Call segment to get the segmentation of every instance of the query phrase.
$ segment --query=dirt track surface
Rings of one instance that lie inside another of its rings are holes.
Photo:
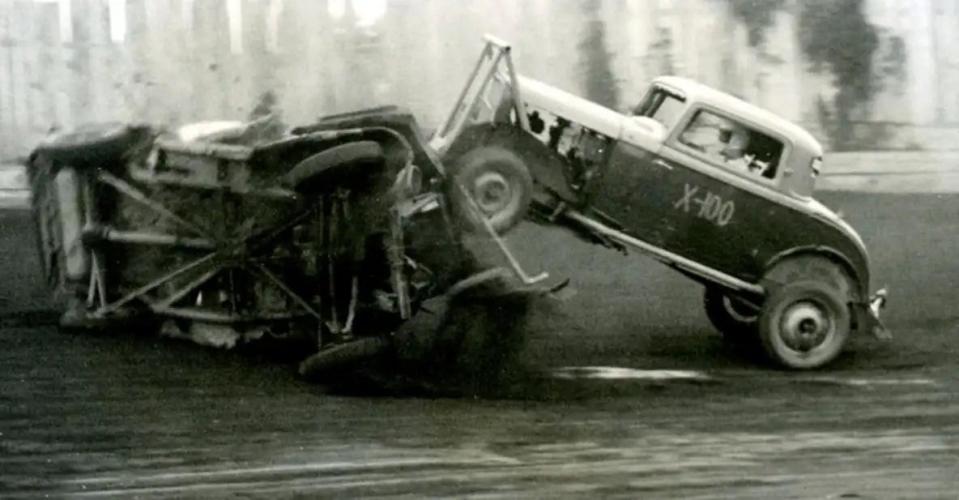
[[[885,316],[896,337],[889,345],[858,337],[842,359],[825,371],[789,374],[762,366],[750,354],[724,347],[701,312],[701,288],[642,256],[626,257],[581,243],[559,231],[530,226],[512,238],[531,267],[570,277],[579,294],[567,302],[535,310],[518,376],[484,397],[424,397],[384,385],[376,391],[305,384],[283,363],[124,332],[97,336],[63,335],[50,326],[23,326],[46,318],[41,312],[5,322],[0,367],[0,497],[294,497],[408,496],[694,498],[956,498],[959,485],[959,313],[954,288],[959,276],[954,254],[959,247],[959,196],[822,195],[858,229],[872,252],[875,285],[888,285],[892,297]],[[29,238],[20,214],[1,218],[5,312],[37,309],[41,295],[29,283],[28,252],[9,253]]]

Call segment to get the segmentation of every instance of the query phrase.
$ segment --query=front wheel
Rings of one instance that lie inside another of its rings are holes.
[[[759,333],[764,349],[772,361],[786,368],[801,370],[818,368],[830,362],[840,354],[849,336],[851,321],[849,309],[841,293],[827,284],[817,281],[800,281],[785,285],[771,293],[758,319]]]
[[[471,227],[482,229],[483,223],[478,216],[485,217],[490,226],[498,233],[504,233],[520,222],[525,216],[532,199],[533,181],[527,166],[516,154],[502,147],[488,146],[475,149],[467,153],[455,163],[448,188],[455,213]]]

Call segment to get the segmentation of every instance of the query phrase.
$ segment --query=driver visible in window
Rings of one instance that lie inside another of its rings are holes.
[[[750,134],[747,129],[732,121],[706,112],[699,112],[681,136],[680,141],[689,146],[710,156],[715,161],[731,168],[738,168],[748,171],[751,158],[745,153],[748,147]]]
[[[749,171],[754,158],[753,155],[746,154],[750,138],[749,131],[743,127],[735,123],[727,121],[727,125],[719,130],[719,140],[723,145],[718,154],[722,157],[724,163],[729,167]]]

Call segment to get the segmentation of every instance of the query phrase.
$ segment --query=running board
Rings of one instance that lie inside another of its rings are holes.
[[[757,295],[765,295],[764,289],[759,285],[747,282],[735,277],[708,267],[689,259],[649,244],[625,233],[602,224],[573,209],[568,209],[563,212],[564,216],[588,229],[629,247],[638,249],[665,263],[728,288]]]

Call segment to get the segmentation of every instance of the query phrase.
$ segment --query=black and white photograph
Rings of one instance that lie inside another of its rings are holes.
[[[959,491],[959,0],[0,0],[0,498],[212,498],[957,499]]]

